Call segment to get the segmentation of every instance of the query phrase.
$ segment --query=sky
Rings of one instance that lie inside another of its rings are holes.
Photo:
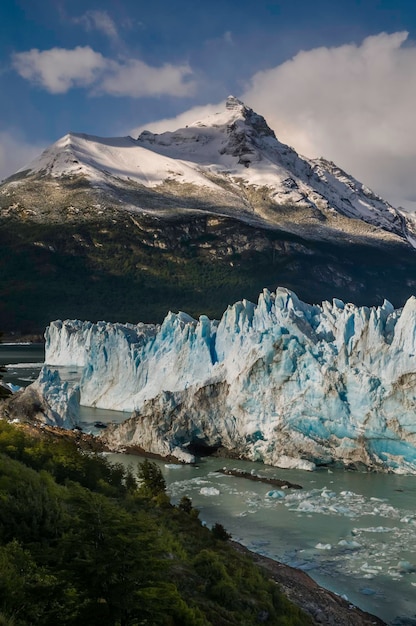
[[[103,136],[135,135],[145,128],[158,132],[173,130],[221,108],[230,93],[264,116],[280,140],[294,147],[300,154],[312,158],[322,156],[336,163],[394,205],[416,211],[416,2],[410,0],[204,0],[24,0],[1,0],[0,11],[0,180],[21,168],[46,147],[70,131]]]

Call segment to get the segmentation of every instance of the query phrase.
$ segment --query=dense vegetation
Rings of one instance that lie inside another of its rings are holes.
[[[301,299],[311,302],[337,297],[360,304],[381,304],[386,295],[398,307],[416,290],[416,255],[403,246],[358,245],[340,240],[337,244],[321,241],[308,241],[291,233],[259,229],[228,218],[210,220],[206,217],[189,216],[179,219],[136,217],[134,224],[128,215],[118,213],[117,220],[100,221],[96,219],[43,223],[2,218],[0,225],[0,325],[6,331],[41,332],[52,319],[78,318],[91,320],[160,322],[169,310],[183,310],[195,316],[203,313],[218,318],[228,305],[242,298],[256,300],[263,287],[274,289],[279,285],[293,289]]]
[[[288,601],[270,581],[246,558],[237,553],[227,542],[228,534],[219,523],[210,531],[200,523],[197,512],[185,496],[177,507],[171,505],[165,491],[165,483],[157,464],[147,461],[139,465],[137,475],[119,465],[110,465],[103,456],[79,452],[72,441],[30,437],[19,428],[0,421],[0,626],[57,625],[182,626],[271,624],[286,626],[311,624],[310,620]]]
[[[6,370],[6,368],[2,365],[0,363],[0,399],[2,399],[6,397],[10,394],[7,389],[3,386],[1,384],[1,379],[3,378],[3,374]]]
[[[10,392],[6,387],[2,386],[1,382],[3,377],[3,373],[6,372],[6,368],[2,365],[0,363],[0,400],[5,398],[10,395]],[[0,343],[2,338],[2,333],[0,331]]]

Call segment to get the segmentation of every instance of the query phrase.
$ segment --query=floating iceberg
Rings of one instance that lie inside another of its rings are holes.
[[[271,490],[265,495],[268,497],[274,499],[281,499],[285,498],[285,494],[286,495],[283,491],[279,490]]]
[[[16,393],[22,389],[22,387],[18,385],[16,385],[10,382],[5,382],[7,383],[0,383],[1,385],[2,386],[9,390],[12,393]]]
[[[206,496],[216,496],[220,494],[220,492],[217,488],[211,487],[204,487],[200,489],[200,494]]]
[[[228,308],[219,322],[201,316],[198,321],[183,313],[169,313],[161,325],[96,323],[75,321],[52,322],[46,332],[46,363],[35,385],[56,414],[65,413],[66,398],[70,397],[72,419],[77,398],[82,405],[133,412],[132,416],[121,424],[109,427],[103,436],[113,448],[135,445],[154,453],[190,460],[194,449],[222,447],[243,457],[275,465],[296,463],[298,467],[313,468],[315,464],[341,463],[405,472],[416,473],[416,298],[411,297],[402,309],[396,311],[388,301],[378,308],[359,307],[337,300],[316,305],[303,304],[291,291],[281,288],[274,293],[264,290],[256,305],[247,301],[239,302]],[[82,367],[82,376],[75,393],[71,394],[55,373],[56,366]]]

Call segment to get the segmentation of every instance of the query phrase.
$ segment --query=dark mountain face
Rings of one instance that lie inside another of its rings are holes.
[[[234,99],[228,101],[225,113],[189,128],[159,136],[146,133],[138,139],[103,140],[82,135],[61,139],[26,169],[0,185],[0,329],[39,332],[51,319],[74,318],[115,321],[160,321],[169,309],[219,317],[228,304],[242,298],[255,299],[263,288],[289,287],[305,301],[316,302],[335,297],[360,304],[378,304],[386,297],[397,307],[416,291],[416,253],[413,247],[411,227],[404,216],[335,166],[323,160],[312,162],[300,158],[293,150],[279,143],[263,119]]]
[[[194,216],[164,220],[151,217],[133,217],[122,213],[117,215],[117,221],[91,218],[84,221],[68,220],[62,223],[35,223],[30,220],[2,220],[0,232],[0,283],[1,287],[0,326],[3,330],[39,331],[52,319],[73,318],[116,321],[160,321],[169,309],[186,311],[195,316],[205,313],[212,317],[219,317],[228,304],[242,298],[255,299],[263,287],[274,289],[279,285],[293,289],[304,301],[315,302],[335,297],[360,304],[380,304],[385,296],[397,306],[416,290],[416,255],[404,245],[388,243],[383,246],[343,241],[338,243],[309,241],[293,234],[256,228],[229,218]]]

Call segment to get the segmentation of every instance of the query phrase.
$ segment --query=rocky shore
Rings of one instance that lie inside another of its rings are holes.
[[[230,542],[237,551],[246,555],[250,558],[274,580],[289,599],[312,617],[316,625],[324,626],[385,626],[386,623],[379,618],[364,611],[353,605],[343,598],[332,592],[320,586],[304,572],[269,558],[250,551],[239,543],[231,541]]]

